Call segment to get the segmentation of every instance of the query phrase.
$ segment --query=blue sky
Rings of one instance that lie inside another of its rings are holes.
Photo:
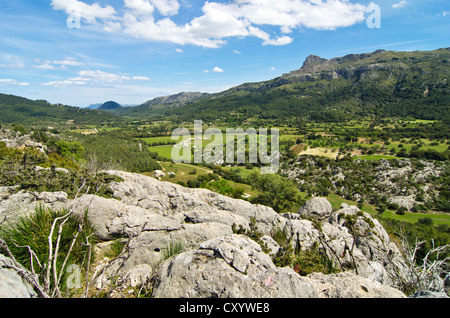
[[[81,107],[113,100],[123,104],[139,104],[153,98],[185,91],[218,92],[242,83],[268,80],[299,68],[308,55],[315,54],[325,58],[331,58],[353,53],[373,52],[378,49],[403,51],[430,50],[450,46],[450,2],[446,0],[231,0],[224,1],[182,0],[0,0],[0,93],[11,94]],[[380,9],[381,20],[373,20],[376,6]],[[380,27],[370,27],[367,21],[380,22]]]

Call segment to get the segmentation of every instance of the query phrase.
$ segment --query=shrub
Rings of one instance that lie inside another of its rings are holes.
[[[4,240],[17,261],[25,267],[39,275],[42,285],[56,285],[53,275],[47,276],[45,272],[50,266],[59,273],[64,273],[63,264],[68,265],[77,265],[81,268],[87,265],[86,259],[87,259],[89,248],[85,245],[87,237],[93,236],[94,230],[87,217],[87,213],[82,217],[71,214],[66,210],[55,211],[50,209],[46,209],[42,206],[38,206],[33,214],[28,216],[19,218],[17,223],[1,229],[0,236]],[[50,250],[52,252],[52,256],[56,256],[56,269],[49,261]],[[90,243],[95,243],[95,237],[91,237]],[[59,241],[58,252],[56,255],[57,243]],[[52,227],[55,221],[55,226],[52,233]],[[59,233],[60,223],[61,225],[61,232]],[[62,224],[63,219],[67,221]],[[61,282],[65,282],[64,278]]]
[[[400,207],[396,212],[396,214],[401,215],[405,215],[405,214],[407,210],[405,207]]]

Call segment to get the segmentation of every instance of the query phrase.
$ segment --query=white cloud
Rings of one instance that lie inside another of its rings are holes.
[[[132,10],[138,15],[149,15],[153,14],[154,10],[154,6],[147,1],[145,0],[125,0],[124,2],[124,6]]]
[[[76,78],[77,80],[89,82],[93,82],[112,83],[122,82],[126,80],[130,80],[130,77],[125,75],[110,73],[98,70],[84,70],[79,72],[79,77]]]
[[[69,15],[77,15],[88,23],[96,23],[97,19],[116,19],[115,15],[116,13],[115,9],[109,5],[102,7],[97,3],[90,5],[78,0],[52,0],[51,4],[54,10],[60,10],[64,12]]]
[[[450,11],[444,11],[443,14],[444,17],[448,15],[450,15]]]
[[[74,58],[70,58],[70,57],[64,60],[54,61],[50,62],[50,63],[59,65],[70,66],[81,66],[85,64],[83,63],[78,61]]]
[[[207,1],[202,5],[202,13],[183,24],[176,23],[170,17],[179,13],[181,7],[178,0],[124,0],[123,16],[118,17],[115,9],[109,5],[104,7],[96,3],[89,5],[79,0],[52,0],[52,5],[55,10],[62,10],[69,14],[77,10],[87,23],[97,23],[99,19],[103,24],[103,30],[111,32],[122,32],[133,37],[150,41],[167,42],[183,45],[193,45],[208,48],[217,48],[226,44],[226,39],[234,37],[243,38],[251,36],[263,39],[262,45],[286,45],[292,43],[293,38],[285,35],[292,33],[294,29],[305,28],[310,28],[318,30],[333,30],[340,27],[347,27],[364,21],[366,9],[364,5],[352,3],[348,0],[236,0],[223,3]],[[278,27],[280,35],[271,35],[262,29],[267,26]],[[163,17],[158,19],[154,16],[157,10]]]
[[[177,0],[150,0],[151,3],[157,8],[160,13],[166,16],[170,15],[174,15],[178,13],[180,6]]]
[[[407,1],[403,0],[398,3],[393,4],[392,7],[395,9],[405,7],[407,3]]]
[[[267,25],[280,26],[282,33],[291,33],[293,28],[304,27],[322,30],[332,30],[341,27],[349,26],[363,21],[366,7],[359,4],[354,4],[346,0],[279,0],[275,1],[269,0],[235,0],[240,4],[239,8],[241,15],[247,19],[252,23],[258,25]]]
[[[54,70],[57,68],[53,65],[49,64],[40,64],[42,65],[33,66],[36,68],[46,70]]]
[[[12,79],[0,79],[0,86],[18,85],[19,86],[29,86],[30,84],[31,83],[24,82],[20,82],[16,80]]]
[[[57,60],[49,61],[51,60],[41,62],[39,59],[36,59],[36,62],[40,64],[32,67],[44,70],[63,70],[67,69],[67,66],[81,66],[85,65],[84,63],[80,62],[76,59],[71,57],[68,57],[63,60]]]
[[[183,53],[183,50],[179,48],[176,48],[175,51],[179,53]]]
[[[16,68],[18,69],[25,68],[25,64],[21,63],[16,63],[18,64],[0,64],[0,68]]]
[[[69,80],[55,81],[54,81],[42,84],[45,86],[60,87],[61,87],[85,85],[88,83],[80,80],[72,79],[67,79]]]
[[[212,71],[213,72],[217,73],[221,73],[225,71],[220,68],[216,66]]]
[[[99,70],[83,70],[79,72],[77,77],[75,77],[59,81],[54,81],[42,84],[48,86],[60,87],[86,85],[90,84],[95,85],[111,84],[115,84],[122,83],[130,81],[149,81],[150,78],[143,76],[132,76],[132,77],[127,74],[119,74],[109,73]]]
[[[150,78],[143,76],[133,76],[132,79],[138,81],[149,81],[150,79]]]
[[[218,73],[223,73],[224,71],[224,70],[216,66],[216,68],[215,66],[212,70],[208,70],[206,69],[202,72],[207,73],[211,73],[209,72]]]
[[[241,52],[237,50],[233,50],[233,54],[234,53],[241,55],[243,54]]]

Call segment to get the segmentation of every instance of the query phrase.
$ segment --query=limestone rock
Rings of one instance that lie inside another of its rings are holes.
[[[74,213],[81,215],[87,210],[89,219],[97,230],[97,234],[101,239],[108,240],[112,239],[118,236],[134,236],[143,231],[150,231],[154,230],[165,231],[172,231],[180,228],[182,225],[175,220],[147,210],[138,206],[127,205],[117,200],[103,198],[93,195],[85,195],[73,202]]]
[[[260,246],[246,236],[238,235],[231,235],[204,242],[199,249],[186,252],[178,255],[172,259],[163,263],[157,275],[157,283],[154,294],[155,298],[178,298],[182,297],[195,298],[286,298],[290,297],[301,298],[312,298],[317,297],[317,292],[309,280],[298,275],[292,269],[275,267],[269,256],[262,251]]]
[[[31,286],[25,281],[22,278],[14,269],[9,268],[5,267],[8,265],[10,266],[14,264],[11,259],[5,256],[0,254],[0,298],[37,298],[38,296]]]
[[[315,197],[306,202],[299,210],[298,212],[300,215],[318,218],[329,216],[333,210],[332,206],[326,198],[319,197]]]
[[[406,298],[406,295],[400,291],[396,289],[350,272],[343,272],[343,273],[327,275],[320,273],[314,273],[307,276],[314,282],[314,284],[319,294],[319,298]]]
[[[57,210],[65,208],[68,205],[67,194],[63,192],[53,193],[43,192],[43,193],[19,191],[19,192],[11,194],[15,187],[3,187],[3,190],[0,195],[0,220],[4,220],[5,217],[8,224],[14,224],[19,218],[33,213],[40,204],[46,208],[51,208]]]

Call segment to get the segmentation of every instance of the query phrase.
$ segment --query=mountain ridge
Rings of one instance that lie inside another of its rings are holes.
[[[450,47],[431,51],[404,52],[377,50],[371,53],[350,54],[328,60],[314,55],[309,56],[300,68],[273,79],[261,82],[245,83],[231,88],[225,91],[209,95],[209,97],[178,107],[153,113],[156,114],[192,120],[195,113],[196,119],[212,120],[219,118],[243,117],[273,118],[284,119],[300,116],[307,120],[344,121],[357,117],[412,117],[420,119],[438,120],[450,118],[450,95],[447,78],[450,73]]]
[[[228,119],[233,118],[241,121],[251,117],[263,119],[271,118],[284,120],[296,117],[312,121],[340,122],[355,118],[370,117],[407,117],[432,120],[450,119],[450,94],[447,77],[450,72],[450,48],[443,48],[438,50],[405,52],[378,50],[371,53],[352,54],[328,59],[315,55],[308,56],[300,68],[267,81],[244,83],[224,91],[212,94],[197,92],[186,92],[154,98],[140,105],[133,107],[108,107],[90,112],[93,116],[102,114],[104,120],[105,114],[139,118],[146,117],[165,118],[169,117],[174,120],[185,120],[200,119],[207,120]],[[89,109],[49,103],[45,101],[33,101],[19,97],[15,99],[3,93],[0,97],[0,111],[2,122],[32,121],[37,118],[72,120]],[[56,108],[58,115],[53,114]]]

